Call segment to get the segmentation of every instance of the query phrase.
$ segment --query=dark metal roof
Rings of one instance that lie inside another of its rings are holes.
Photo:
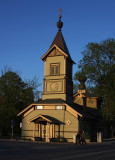
[[[62,99],[44,99],[46,100],[42,100],[36,103],[39,104],[56,104],[54,103],[59,104],[57,103],[61,104],[59,103],[65,103],[67,102]]]
[[[81,106],[77,104],[74,103],[72,104],[65,103],[67,102],[62,99],[46,99],[44,100],[40,100],[42,101],[37,102],[32,105],[31,105],[26,108],[21,112],[18,114],[18,116],[25,112],[33,106],[33,105],[39,104],[45,105],[46,104],[60,104],[58,105],[63,104],[61,105],[66,104],[67,104],[75,110],[80,114],[84,117],[83,118],[90,119],[94,120],[93,119],[103,118],[102,117],[98,110],[93,108]],[[50,120],[51,120],[51,117],[50,117],[46,115],[40,115],[45,117]],[[52,118],[53,123],[55,121],[55,117],[54,120]],[[38,119],[37,118],[36,116],[35,119],[32,120]]]
[[[33,118],[31,118],[33,119],[29,121],[32,122],[38,122],[47,121],[54,124],[62,123],[57,119],[56,118],[46,115],[39,115],[37,116]]]
[[[68,58],[72,60],[69,52],[66,44],[62,34],[61,31],[58,31],[50,47],[50,48],[55,44],[56,45],[64,52],[68,55]]]
[[[99,97],[95,94],[91,94],[93,93],[85,92],[87,93],[82,93],[84,96],[89,97]]]
[[[46,115],[41,115],[44,117],[48,119],[54,123],[59,123],[60,121],[53,117]]]
[[[78,112],[83,115],[84,118],[95,119],[102,118],[102,117],[98,110],[93,108],[81,106],[77,104],[74,103],[74,109]]]
[[[84,106],[81,106],[77,104],[73,103],[72,105],[69,105],[79,113],[82,115],[83,115],[84,118],[94,119],[101,118],[101,115],[97,109],[92,108],[88,107],[84,108]],[[67,102],[62,99],[44,99],[46,100],[42,100],[36,104],[61,104],[59,103],[64,104],[66,103],[67,105]]]
[[[95,97],[93,98],[98,98],[99,96],[98,95],[87,92],[85,93],[81,93],[82,94],[86,97],[90,98]],[[75,97],[80,94],[79,92],[78,92],[74,94],[73,97]]]

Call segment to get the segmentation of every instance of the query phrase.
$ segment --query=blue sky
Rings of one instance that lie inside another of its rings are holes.
[[[79,61],[82,57],[81,52],[83,52],[85,45],[91,42],[100,42],[108,38],[115,38],[115,0],[0,0],[0,70],[6,66],[11,67],[13,71],[17,71],[21,73],[22,79],[31,79],[35,76],[39,77],[40,84],[42,83],[44,72],[44,62],[40,59],[48,50],[58,30],[56,24],[58,20],[58,12],[59,8],[62,8],[62,20],[64,24],[62,30],[62,32],[72,58],[76,63],[73,68],[73,74],[77,69],[77,65]],[[42,84],[39,89],[42,90]]]

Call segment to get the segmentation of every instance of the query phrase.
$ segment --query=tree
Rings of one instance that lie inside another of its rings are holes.
[[[17,113],[18,113],[23,109],[33,102],[34,100],[35,92],[35,88],[37,92],[36,86],[37,87],[38,87],[37,82],[33,80],[28,83],[27,82],[23,82],[20,76],[15,72],[8,70],[10,71],[5,72],[0,78],[0,126],[2,134],[7,134],[9,129],[10,129],[11,125],[11,120],[16,118]]]
[[[82,65],[80,64],[84,64],[84,70],[86,74],[88,79],[87,83],[91,85],[92,83],[92,86],[97,94],[103,98],[103,103],[101,109],[103,115],[105,119],[112,123],[115,121],[115,97],[114,99],[115,91],[115,39],[111,39],[113,38],[100,42],[102,43],[89,43],[86,47],[84,51],[85,52],[82,52],[83,57],[81,61],[79,63],[79,67],[80,69]]]

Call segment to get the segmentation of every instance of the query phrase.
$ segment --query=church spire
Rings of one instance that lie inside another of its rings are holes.
[[[62,18],[61,14],[61,10],[62,11],[60,7],[59,12],[59,21],[57,23],[58,30],[61,31],[61,29],[63,26],[63,22],[61,22],[61,16]]]
[[[59,21],[57,23],[58,31],[48,51],[48,52],[47,52],[43,55],[41,59],[44,60],[46,58],[50,50],[50,48],[51,50],[54,45],[55,45],[64,52],[66,56],[71,62],[75,64],[75,63],[72,59],[71,57],[68,49],[66,43],[62,34],[61,29],[63,26],[63,22],[61,20],[62,15],[61,17],[61,11],[63,10],[59,9]]]
[[[59,12],[59,21],[57,23],[58,31],[50,47],[51,48],[54,44],[59,47],[62,51],[66,53],[68,57],[72,62],[72,63],[76,63],[72,61],[74,60],[72,60],[69,52],[65,41],[62,34],[61,29],[63,26],[63,22],[61,20],[61,16],[62,18],[61,13],[62,9],[60,7]]]

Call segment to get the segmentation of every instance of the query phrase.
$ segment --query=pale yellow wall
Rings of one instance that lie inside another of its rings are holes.
[[[78,119],[68,112],[64,110],[53,110],[53,109],[51,110],[47,109],[49,110],[44,109],[46,110],[35,110],[33,111],[25,117],[23,118],[22,133],[22,137],[27,137],[25,138],[31,137],[31,138],[33,137],[33,133],[34,123],[32,122],[28,124],[28,120],[38,115],[47,115],[55,118],[64,123],[65,123],[64,127],[61,123],[60,130],[60,136],[64,137],[63,136],[63,134],[65,138],[68,138],[68,141],[73,141],[73,134],[74,136],[77,132],[79,128],[79,126]],[[59,135],[58,130],[58,126],[55,126],[55,137],[57,137]],[[71,123],[69,126],[67,123],[67,122],[68,118]],[[35,132],[36,136],[37,136],[37,131]]]
[[[75,103],[79,105],[83,105],[83,98],[81,97],[75,97],[74,102]]]
[[[89,107],[97,109],[97,99],[95,98],[87,98],[86,106]],[[78,97],[77,95],[74,99],[74,103],[81,105],[83,105],[83,97],[82,97],[78,95]]]
[[[64,94],[47,94],[42,96],[42,100],[47,99],[57,99],[62,98],[60,99],[66,100],[66,95]]]
[[[65,74],[64,71],[64,56],[57,56],[53,57],[47,57],[46,62],[45,70],[45,74],[43,75],[48,76],[50,75],[50,64],[53,63],[60,63],[60,74]]]
[[[95,98],[87,98],[87,106],[92,108],[96,108],[97,110],[97,99]]]
[[[44,68],[45,68],[44,75],[44,82],[42,100],[47,99],[60,98],[68,102],[69,103],[73,103],[73,90],[72,73],[72,63],[65,58],[64,54],[61,53],[61,51],[53,49],[51,53],[48,54],[50,55],[46,57]],[[59,75],[50,75],[50,70],[51,64],[54,64],[57,63],[59,64]],[[57,86],[57,87],[54,91],[51,86],[55,83]],[[57,52],[58,54],[56,55],[53,53]]]
[[[45,69],[44,73],[45,71],[44,76],[45,80],[44,81],[44,89],[42,98],[43,100],[46,99],[61,98],[65,100],[66,100],[66,94],[64,92],[66,91],[64,90],[65,84],[64,75],[66,71],[65,68],[64,63],[65,65],[64,61],[65,62],[64,56],[60,55],[62,56],[59,56],[47,57],[45,63]],[[60,74],[55,76],[56,75],[52,76],[50,74],[50,64],[52,64],[53,63],[59,63],[60,65]],[[51,87],[51,85],[54,83],[56,83],[58,87],[57,88],[56,90],[52,90]]]

